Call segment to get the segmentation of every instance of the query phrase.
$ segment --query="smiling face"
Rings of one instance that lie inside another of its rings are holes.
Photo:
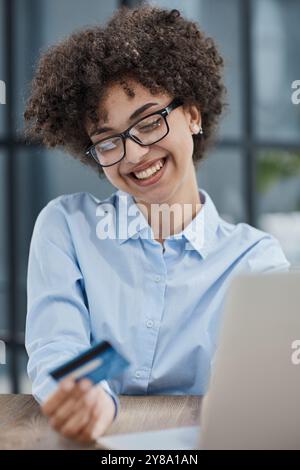
[[[160,141],[146,147],[142,146],[130,139],[126,139],[126,155],[124,159],[112,166],[103,168],[106,177],[115,187],[131,194],[137,201],[147,205],[153,203],[186,203],[193,202],[198,194],[195,170],[192,158],[193,151],[192,124],[202,125],[200,114],[195,106],[186,107],[180,106],[170,112],[166,119],[169,126],[169,133]],[[134,91],[134,97],[128,96],[120,84],[111,85],[100,105],[106,112],[107,120],[99,122],[98,126],[112,129],[90,136],[93,143],[123,131],[138,120],[169,105],[174,97],[167,94],[154,95],[139,83],[131,81],[130,85]],[[135,111],[143,106],[144,111],[137,115],[132,120],[128,119]],[[148,105],[146,110],[144,105]]]

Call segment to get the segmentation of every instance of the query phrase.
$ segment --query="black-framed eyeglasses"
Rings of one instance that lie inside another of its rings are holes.
[[[97,163],[103,167],[109,167],[121,161],[126,156],[126,148],[125,144],[126,138],[130,138],[135,142],[142,146],[148,146],[158,142],[164,138],[169,132],[169,126],[166,118],[170,113],[170,112],[183,104],[183,103],[179,98],[175,98],[169,105],[162,109],[154,112],[137,121],[122,133],[113,135],[104,139],[102,139],[90,146],[86,151],[86,155],[91,156],[95,159]]]

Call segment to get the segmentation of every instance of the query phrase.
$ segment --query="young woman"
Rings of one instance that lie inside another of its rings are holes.
[[[107,178],[118,190],[104,202],[87,192],[63,195],[49,202],[37,217],[30,248],[28,274],[28,310],[26,330],[26,345],[29,357],[28,372],[33,384],[33,392],[54,428],[64,435],[80,441],[90,441],[103,434],[118,412],[118,394],[180,394],[203,395],[207,390],[213,356],[217,345],[218,332],[225,292],[232,277],[242,272],[265,272],[273,270],[287,270],[289,265],[277,241],[270,235],[243,223],[235,225],[225,222],[219,215],[209,195],[197,186],[195,166],[202,158],[212,137],[223,106],[222,60],[212,40],[205,37],[196,24],[183,18],[178,11],[145,6],[138,9],[117,11],[105,27],[91,27],[75,33],[44,53],[39,62],[25,114],[28,135],[51,147],[60,146]],[[48,376],[49,371],[104,338],[130,361],[130,367],[117,379],[101,382],[97,387],[85,380],[77,384],[67,379],[57,387]]]

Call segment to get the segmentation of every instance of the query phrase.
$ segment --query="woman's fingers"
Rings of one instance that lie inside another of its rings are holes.
[[[91,381],[87,380],[82,380],[73,387],[72,392],[69,396],[56,410],[51,416],[50,423],[55,429],[58,429],[73,415],[77,408],[77,404],[80,400],[86,394],[88,390],[90,390],[93,385]]]
[[[50,417],[57,409],[69,396],[75,385],[75,381],[69,378],[67,378],[60,383],[58,388],[48,399],[41,407],[44,414]]]
[[[81,398],[77,402],[73,413],[71,417],[64,422],[60,429],[60,432],[67,437],[74,437],[87,425],[90,420],[93,409],[97,404],[98,396],[97,391],[95,387],[90,390]]]
[[[78,440],[81,442],[88,442],[95,439],[94,434],[94,430],[98,421],[102,419],[102,415],[103,407],[100,400],[99,400],[95,406],[91,413],[89,422],[87,424],[81,431],[78,436]]]
[[[107,428],[113,420],[115,409],[115,405],[111,397],[106,393],[101,386],[98,386],[98,390],[99,396],[97,403],[92,411],[89,422],[81,432],[77,438],[78,441],[83,442],[87,442],[95,440],[104,433]]]
[[[93,385],[91,381],[84,379],[76,383],[69,379],[60,383],[58,390],[53,394],[43,406],[43,411],[50,419],[50,423],[54,429],[66,437],[73,438],[81,442],[91,442],[104,433],[113,420],[115,409],[114,401],[101,385]]]
[[[73,416],[63,424],[64,425],[60,428],[59,432],[66,437],[75,437],[85,426],[89,421],[90,417],[91,410],[89,409],[83,408],[85,409],[82,409]]]

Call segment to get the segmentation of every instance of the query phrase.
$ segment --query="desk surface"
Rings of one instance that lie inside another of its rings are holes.
[[[197,396],[124,396],[120,395],[120,412],[115,422],[106,431],[105,435],[130,432],[148,431],[173,427],[199,425],[201,397]],[[94,446],[88,446],[84,447],[62,437],[51,429],[45,417],[41,414],[39,405],[31,395],[0,395],[0,449],[65,449],[94,448]]]

